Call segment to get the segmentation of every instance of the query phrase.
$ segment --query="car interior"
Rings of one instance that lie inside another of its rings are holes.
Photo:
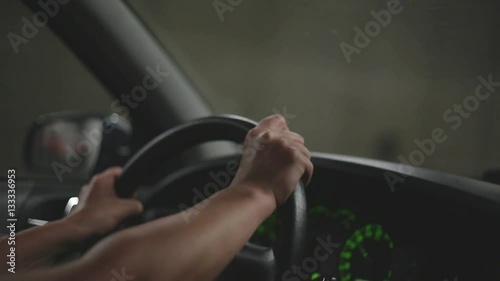
[[[257,228],[252,238],[216,280],[425,281],[500,280],[500,82],[500,68],[498,3],[493,1],[391,0],[387,1],[235,0],[186,1],[133,0],[25,0],[8,3],[1,31],[8,35],[0,54],[5,57],[2,106],[3,154],[0,209],[2,221],[8,221],[7,170],[16,169],[16,233],[65,217],[78,202],[79,189],[94,175],[112,166],[123,166],[125,171],[114,186],[119,197],[136,196],[146,206],[142,215],[127,222],[126,228],[185,210],[229,185],[241,157],[241,145],[246,135],[265,115],[282,114],[291,128],[296,128],[311,146],[314,174],[308,187],[301,182],[287,202]],[[60,257],[61,264],[80,258],[101,236],[78,251]]]

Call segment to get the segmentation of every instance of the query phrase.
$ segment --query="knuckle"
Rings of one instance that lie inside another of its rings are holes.
[[[285,149],[289,148],[289,145],[287,140],[283,138],[279,138],[281,139],[276,139],[275,141],[276,145],[280,148]]]
[[[300,143],[304,143],[305,141],[304,137],[299,134],[297,134],[297,139],[298,139]]]
[[[290,149],[290,154],[292,158],[293,159],[295,160],[300,159],[301,153],[299,150],[295,149]]]
[[[256,127],[257,128],[253,128],[250,130],[249,131],[247,135],[249,137],[254,138],[258,136],[259,134],[260,133],[258,128]]]
[[[279,114],[277,114],[272,117],[275,122],[279,123],[286,124],[286,120],[283,115]]]
[[[311,153],[306,147],[304,150],[306,157],[310,159],[311,157]]]
[[[102,175],[98,175],[94,176],[93,182],[95,186],[99,186],[100,187],[105,185],[107,181],[107,177],[101,174]]]
[[[111,176],[116,176],[120,174],[121,174],[121,173],[123,169],[120,167],[113,167],[109,168],[106,172],[106,174],[107,174]]]
[[[141,202],[137,201],[136,202],[135,207],[137,212],[142,212],[143,210],[143,206]]]
[[[261,136],[261,139],[267,142],[273,139],[275,135],[274,134],[271,130],[269,130],[265,131]]]
[[[92,177],[90,181],[91,184],[97,184],[97,183],[99,180],[99,175],[96,175],[92,176]]]

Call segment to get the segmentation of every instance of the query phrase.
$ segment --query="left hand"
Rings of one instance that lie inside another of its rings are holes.
[[[114,185],[116,178],[122,173],[122,168],[118,167],[113,167],[99,174],[95,175],[87,185],[83,186],[79,196],[79,203],[65,219],[69,223],[82,231],[84,236],[91,236],[105,233],[114,229],[121,222],[128,217],[140,214],[143,210],[143,206],[138,200],[131,198],[124,199],[117,196],[114,189]]]

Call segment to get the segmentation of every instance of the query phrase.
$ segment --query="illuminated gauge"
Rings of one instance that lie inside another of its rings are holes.
[[[308,210],[308,229],[307,250],[310,255],[315,255],[316,248],[318,247],[319,239],[325,241],[331,241],[338,246],[352,233],[352,228],[355,224],[356,216],[353,211],[346,209],[338,209],[334,211],[330,211],[325,205],[315,205]],[[338,256],[336,255],[328,255],[327,259],[322,259],[318,264],[318,268],[311,272],[308,280],[325,281],[338,280],[337,276],[338,272],[336,266],[338,263]],[[338,254],[338,248],[335,248],[334,252]]]
[[[391,266],[394,245],[388,233],[384,231],[383,226],[376,224],[369,224],[364,227],[354,232],[345,243],[339,257],[339,264],[338,268],[339,276],[341,281],[389,281],[392,275]]]
[[[317,223],[319,227],[323,228],[325,226],[321,226],[325,223],[324,219],[331,219],[339,222],[343,226],[344,230],[349,230],[356,219],[356,215],[351,210],[347,209],[341,209],[334,212],[331,211],[326,207],[322,205],[318,205],[309,209],[309,223],[313,226]]]
[[[313,273],[312,273],[310,277],[310,280],[313,281],[318,279],[321,278],[321,274],[317,272]]]
[[[259,226],[250,239],[250,242],[254,243],[261,246],[271,247],[277,239],[278,218],[276,213],[274,213],[270,216]]]

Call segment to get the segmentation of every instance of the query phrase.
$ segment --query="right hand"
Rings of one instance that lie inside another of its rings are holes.
[[[249,131],[245,139],[243,155],[239,168],[232,185],[248,188],[255,188],[273,197],[275,204],[274,208],[284,203],[295,189],[299,180],[302,178],[307,186],[313,173],[313,165],[310,160],[311,156],[310,152],[304,145],[304,141],[303,137],[296,133],[290,131],[283,116],[279,115],[273,115],[262,120],[256,127]]]

